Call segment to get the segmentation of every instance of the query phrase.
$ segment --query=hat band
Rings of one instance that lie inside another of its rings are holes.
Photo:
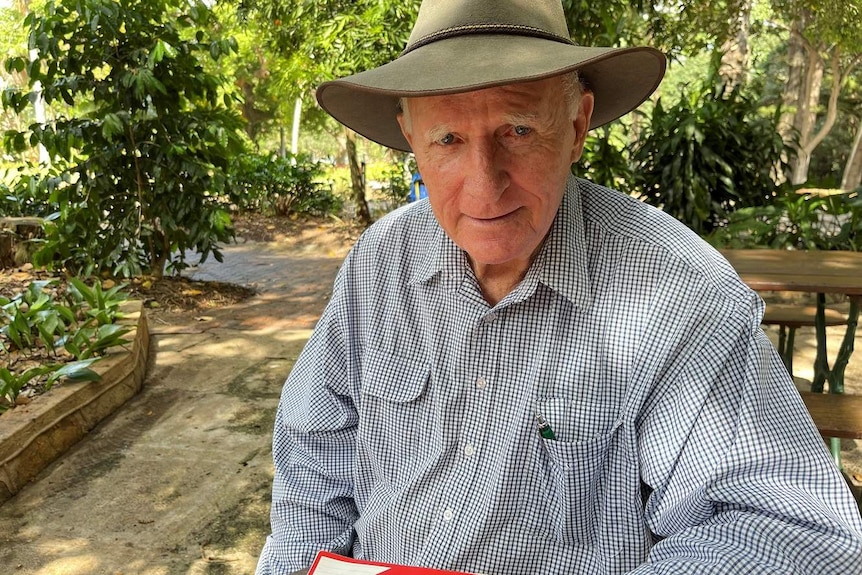
[[[535,37],[573,45],[577,45],[571,40],[535,27],[520,25],[482,24],[480,25],[466,25],[447,28],[425,36],[405,48],[401,55],[401,57],[422,46],[446,39],[459,36],[481,34],[499,34]]]

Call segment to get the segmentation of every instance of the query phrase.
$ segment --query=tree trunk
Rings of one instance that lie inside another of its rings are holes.
[[[791,26],[787,49],[787,58],[788,72],[786,85],[782,97],[782,112],[778,127],[779,133],[784,141],[789,144],[793,142],[793,127],[805,70],[805,55],[804,40],[802,36],[802,25],[797,19]]]
[[[811,154],[816,144],[812,145],[814,139],[813,135],[824,72],[824,62],[817,51],[809,46],[806,62],[805,79],[800,87],[799,102],[794,120],[794,126],[798,134],[797,157],[791,161],[791,173],[790,180],[793,185],[804,184],[807,180]]]
[[[298,97],[295,101],[293,120],[291,136],[291,152],[295,157],[298,152],[298,142],[300,127],[302,104],[302,100]]]
[[[33,88],[31,96],[31,100],[34,110],[34,116],[37,124],[44,126],[46,123],[46,113],[45,102],[43,96],[42,83],[38,80],[33,83]],[[51,164],[51,158],[47,150],[41,142],[38,146],[39,164],[47,166]],[[29,56],[31,61],[35,60],[39,52],[35,49],[30,49]]]
[[[787,47],[787,79],[782,96],[781,115],[776,129],[781,138],[789,147],[796,148],[797,138],[794,129],[794,121],[799,103],[805,69],[805,43],[802,35],[803,23],[797,18],[791,24]],[[776,183],[782,184],[791,178],[791,174],[794,159],[782,152],[781,162],[776,165],[774,170]]]
[[[724,45],[719,73],[728,87],[733,88],[746,82],[749,55],[748,42],[750,27],[750,19],[752,4],[752,0],[746,0],[742,3],[737,19],[737,31],[735,39],[729,39]]]
[[[158,280],[163,278],[168,256],[170,253],[170,245],[165,249],[167,242],[163,233],[154,231],[150,239],[150,274],[154,279]],[[160,244],[162,249],[156,249],[154,244]]]
[[[345,128],[346,144],[346,148],[351,178],[352,199],[355,205],[357,219],[363,226],[367,227],[371,225],[372,221],[369,208],[365,196],[365,177],[363,167],[359,164],[356,143],[356,134],[351,130]]]
[[[862,183],[862,119],[857,124],[856,134],[853,147],[848,158],[843,174],[841,188],[848,191],[858,188]]]

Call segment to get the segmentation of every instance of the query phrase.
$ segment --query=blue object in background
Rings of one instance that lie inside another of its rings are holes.
[[[427,190],[420,174],[417,172],[413,174],[410,190],[408,197],[408,202],[413,202],[422,199],[427,198]]]

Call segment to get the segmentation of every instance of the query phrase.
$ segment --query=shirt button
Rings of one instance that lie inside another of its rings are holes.
[[[484,389],[486,388],[488,384],[487,380],[483,377],[479,377],[476,381],[476,387],[479,389]]]
[[[464,447],[463,452],[465,456],[469,457],[473,456],[476,452],[475,446],[471,443],[467,443]]]
[[[446,522],[450,522],[454,517],[454,511],[450,508],[446,508],[448,509],[445,509],[442,516],[444,521]]]
[[[486,323],[493,323],[497,318],[498,317],[496,313],[491,312],[484,316],[483,321]]]

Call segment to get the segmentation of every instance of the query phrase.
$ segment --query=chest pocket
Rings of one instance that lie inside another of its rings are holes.
[[[358,438],[360,449],[359,465],[368,469],[359,469],[360,473],[371,473],[392,491],[399,491],[420,474],[438,457],[442,449],[442,430],[430,386],[430,367],[426,364],[376,351],[368,351],[364,360],[362,375],[361,403],[359,410]]]
[[[621,420],[618,415],[604,414],[595,420],[595,425],[589,431],[578,425],[573,424],[577,411],[570,401],[553,399],[538,401],[537,410],[550,422],[557,439],[542,439],[547,455],[548,475],[550,482],[548,493],[551,503],[553,529],[558,540],[566,544],[592,544],[597,524],[603,506],[604,488],[607,482],[609,451],[621,425]]]

